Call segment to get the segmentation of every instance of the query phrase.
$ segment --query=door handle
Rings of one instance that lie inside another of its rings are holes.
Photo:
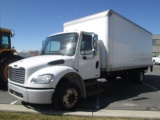
[[[99,61],[96,61],[96,70],[99,66]]]

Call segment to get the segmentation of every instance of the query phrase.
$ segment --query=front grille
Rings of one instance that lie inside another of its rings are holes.
[[[24,84],[25,76],[25,69],[23,68],[15,68],[9,67],[8,70],[8,76],[9,80],[10,80],[15,82]]]

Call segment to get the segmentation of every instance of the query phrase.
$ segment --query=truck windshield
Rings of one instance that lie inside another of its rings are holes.
[[[41,55],[60,55],[73,56],[75,53],[77,42],[78,37],[77,33],[64,33],[66,34],[61,34],[49,37],[44,41],[43,46],[41,51]]]

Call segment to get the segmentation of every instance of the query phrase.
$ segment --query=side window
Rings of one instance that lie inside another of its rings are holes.
[[[83,35],[82,38],[81,47],[80,51],[82,55],[92,54],[92,36],[88,35]]]

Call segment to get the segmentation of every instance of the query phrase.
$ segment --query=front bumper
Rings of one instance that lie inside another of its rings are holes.
[[[8,83],[8,90],[10,94],[20,99],[25,102],[29,103],[40,104],[50,104],[52,103],[52,99],[51,101],[53,95],[55,91],[55,89],[38,89],[26,88],[15,85],[11,83]]]

